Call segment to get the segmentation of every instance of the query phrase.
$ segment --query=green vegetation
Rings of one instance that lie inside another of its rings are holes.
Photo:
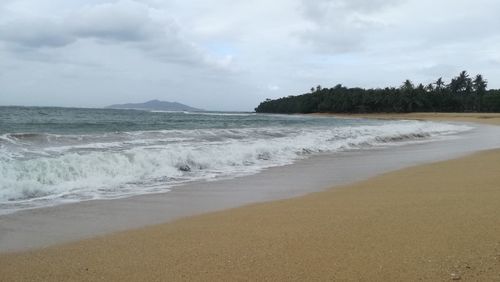
[[[260,104],[254,111],[261,113],[312,113],[316,112],[333,113],[397,113],[420,112],[500,112],[500,90],[487,90],[487,82],[480,73],[472,79],[465,70],[447,84],[440,78],[434,83],[426,85],[420,84],[416,86],[408,79],[398,88],[390,87],[383,89],[346,88],[340,84],[332,88],[323,88],[319,86],[311,89],[311,93],[295,96],[290,96],[274,100],[268,99]]]

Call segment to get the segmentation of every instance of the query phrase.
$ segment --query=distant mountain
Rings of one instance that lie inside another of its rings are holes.
[[[191,111],[189,112],[198,111],[202,111],[204,110],[192,107],[176,102],[171,102],[155,100],[153,100],[143,103],[137,103],[117,104],[106,107],[106,108],[117,109],[127,109],[146,110],[169,111]]]

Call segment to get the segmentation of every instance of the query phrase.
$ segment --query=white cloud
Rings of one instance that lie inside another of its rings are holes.
[[[268,90],[272,91],[276,91],[280,90],[280,87],[277,85],[268,85]]]

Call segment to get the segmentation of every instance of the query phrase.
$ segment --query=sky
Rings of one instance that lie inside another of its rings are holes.
[[[207,110],[238,111],[251,111],[264,99],[307,93],[312,86],[331,87],[340,83],[349,87],[376,87],[398,86],[407,78],[417,83],[430,83],[441,77],[448,80],[464,69],[473,75],[481,72],[489,82],[489,88],[500,88],[500,16],[500,0],[273,0],[213,0],[164,0],[0,0],[0,105],[99,107],[117,103],[142,102],[154,99],[179,102]]]

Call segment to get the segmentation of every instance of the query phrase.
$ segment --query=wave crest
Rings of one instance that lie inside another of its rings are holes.
[[[288,164],[315,153],[332,152],[376,146],[398,144],[402,142],[426,139],[431,137],[463,131],[470,128],[463,126],[422,122],[392,122],[380,125],[303,128],[253,128],[222,130],[187,130],[121,133],[117,135],[95,136],[48,136],[62,142],[59,147],[50,147],[39,145],[38,152],[20,151],[13,155],[12,150],[0,149],[0,207],[34,207],[56,202],[78,201],[84,199],[114,198],[123,196],[168,190],[171,186],[189,181],[237,176],[255,173],[266,168]],[[47,138],[45,134],[12,134],[3,136],[3,140],[31,140],[33,146],[40,137]],[[71,143],[76,140],[84,140],[84,143]]]

